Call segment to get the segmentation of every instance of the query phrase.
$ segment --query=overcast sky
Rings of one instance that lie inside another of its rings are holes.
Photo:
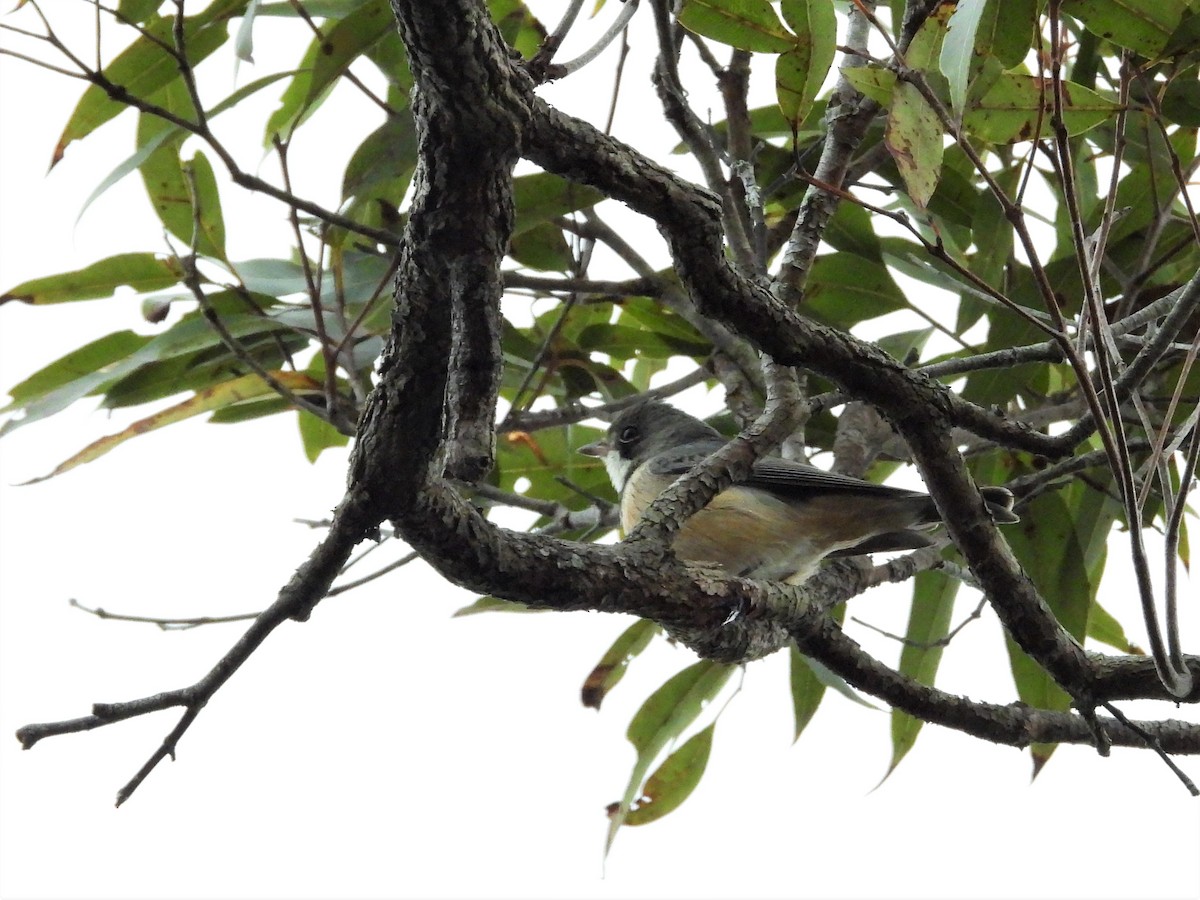
[[[1083,747],[1063,747],[1032,785],[1028,754],[928,726],[909,759],[879,788],[890,754],[888,714],[833,697],[794,746],[784,655],[751,665],[719,723],[707,776],[682,809],[656,824],[623,831],[604,865],[605,806],[620,797],[634,759],[623,732],[642,699],[695,656],[660,641],[638,661],[599,714],[578,704],[579,682],[630,620],[587,613],[449,617],[474,599],[418,563],[367,587],[323,603],[308,623],[282,626],[215,698],[180,743],[178,762],[162,764],[119,812],[112,800],[176,721],[170,712],[44,742],[26,754],[10,736],[0,742],[0,895],[6,898],[371,897],[1194,897],[1200,894],[1198,803],[1151,753],[1117,749],[1108,760]],[[151,626],[99,621],[66,602],[149,616],[226,615],[265,607],[319,538],[296,518],[318,519],[340,500],[347,454],[330,450],[313,466],[303,459],[292,415],[225,428],[195,420],[130,442],[102,460],[42,484],[14,488],[146,412],[107,415],[86,403],[0,440],[0,734],[25,723],[87,715],[93,702],[129,699],[185,685],[202,676],[242,631],[236,624],[166,634]],[[0,56],[0,289],[128,250],[160,250],[164,242],[134,177],[108,192],[76,223],[82,199],[133,147],[128,114],[73,149],[47,178],[45,165],[80,86]],[[40,309],[10,303],[0,310],[0,390],[101,333],[126,328],[153,334],[130,297]],[[974,698],[1005,702],[1015,698],[995,617],[986,611],[946,652],[940,684]],[[292,154],[302,189],[333,206],[340,173],[325,165],[320,134],[366,133],[374,114],[349,92],[344,103],[327,105]],[[240,201],[231,187],[222,194],[235,259],[285,251],[289,240],[282,208],[268,200]],[[602,88],[581,93],[565,83],[545,95],[578,114],[601,120],[614,59],[611,51],[594,65]],[[877,590],[852,601],[852,614],[893,632],[904,628],[905,591]],[[653,131],[654,109],[634,103],[617,118],[616,134],[657,154],[674,141]],[[1144,644],[1134,596],[1125,580],[1113,577],[1100,598]],[[254,114],[222,124],[248,170],[259,166]],[[300,50],[263,43],[239,82],[294,64]],[[643,21],[625,81],[630,100],[649,102]],[[1127,703],[1131,716],[1200,719],[1196,709]],[[862,630],[855,636],[887,662],[899,656],[896,644]],[[1185,648],[1200,650],[1193,591],[1185,622]],[[715,410],[722,396],[698,393],[687,402],[700,413]],[[231,86],[232,63],[209,64]],[[1180,765],[1200,780],[1200,763],[1184,758]],[[964,593],[955,621],[975,605]]]

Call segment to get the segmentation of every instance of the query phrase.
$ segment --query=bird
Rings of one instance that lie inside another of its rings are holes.
[[[812,576],[825,558],[921,548],[935,543],[927,532],[942,522],[932,498],[925,493],[868,482],[776,456],[764,456],[755,462],[748,478],[721,491],[706,506],[682,524],[671,545],[677,557],[693,564],[722,566],[730,575],[799,585]],[[661,401],[644,401],[623,411],[612,423],[604,439],[578,448],[582,454],[603,459],[609,477],[620,498],[620,520],[623,533],[628,534],[652,502],[679,477],[726,444],[726,438],[706,422]],[[1004,487],[984,487],[981,492],[994,521],[1005,524],[1020,521],[1012,509],[1015,496]]]

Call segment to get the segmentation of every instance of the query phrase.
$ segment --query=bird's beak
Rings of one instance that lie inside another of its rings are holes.
[[[608,454],[611,448],[605,440],[601,440],[579,447],[577,452],[587,456],[602,458]]]

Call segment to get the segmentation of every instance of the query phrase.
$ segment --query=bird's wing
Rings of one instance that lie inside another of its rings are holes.
[[[923,493],[874,483],[820,469],[806,464],[777,457],[766,457],[757,461],[746,484],[784,494],[802,494],[815,491],[824,493],[839,492],[894,497],[922,497]]]
[[[923,493],[868,482],[855,478],[826,471],[806,464],[777,457],[765,457],[756,462],[749,477],[743,484],[785,495],[800,495],[816,491],[824,493],[839,492],[895,497],[921,497]],[[667,454],[662,454],[649,462],[657,474],[679,477],[725,444],[721,441],[692,442]]]

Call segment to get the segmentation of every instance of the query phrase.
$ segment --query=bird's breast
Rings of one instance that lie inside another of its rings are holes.
[[[830,548],[819,527],[803,510],[760,489],[734,486],[724,491],[682,525],[671,547],[681,559],[695,563],[720,565],[733,575],[782,580],[796,576],[807,577]],[[636,525],[643,512],[673,480],[638,469],[629,479],[622,497],[622,528],[626,534]]]

